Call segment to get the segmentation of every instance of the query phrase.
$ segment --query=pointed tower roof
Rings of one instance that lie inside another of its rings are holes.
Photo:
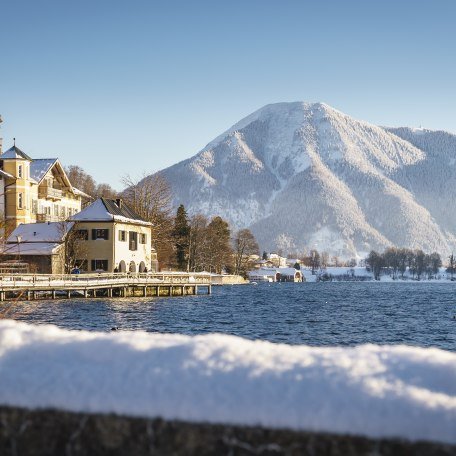
[[[15,145],[6,151],[1,155],[0,154],[0,159],[20,159],[25,160],[32,161],[32,158],[30,157],[22,151],[16,146]]]

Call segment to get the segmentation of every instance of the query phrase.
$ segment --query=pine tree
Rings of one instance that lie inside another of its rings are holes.
[[[187,263],[188,251],[190,232],[190,228],[186,211],[182,204],[178,207],[174,223],[173,237],[175,242],[176,262],[177,267],[179,271],[187,270]]]
[[[216,215],[208,225],[206,231],[207,244],[206,257],[206,265],[210,272],[215,272],[219,274],[224,270],[229,270],[232,264],[233,254],[230,244],[230,231],[228,223],[220,217]]]

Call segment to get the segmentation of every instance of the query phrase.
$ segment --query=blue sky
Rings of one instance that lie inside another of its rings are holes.
[[[122,175],[156,171],[193,155],[219,134],[246,115],[268,103],[284,101],[323,101],[352,116],[377,124],[419,126],[456,132],[456,31],[454,25],[456,2],[452,0],[407,0],[233,1],[102,1],[0,0],[1,39],[0,110],[5,149],[16,136],[18,146],[34,157],[59,157],[64,164],[79,164],[101,182],[107,182],[120,189]]]

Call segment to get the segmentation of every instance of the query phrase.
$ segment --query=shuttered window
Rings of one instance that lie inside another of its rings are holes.
[[[137,249],[138,239],[138,233],[133,231],[129,231],[129,250],[134,251],[138,250]]]
[[[108,260],[104,260],[94,259],[96,260],[91,260],[91,268],[92,272],[99,271],[107,271],[108,269]]]
[[[100,239],[104,240],[108,240],[109,238],[109,230],[107,229],[92,229],[92,240],[100,240]]]

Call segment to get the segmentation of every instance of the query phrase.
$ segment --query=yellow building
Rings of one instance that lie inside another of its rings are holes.
[[[115,200],[99,198],[65,222],[31,223],[19,225],[10,235],[0,250],[2,262],[0,267],[6,268],[10,262],[21,263],[29,272],[51,274],[67,273],[76,268],[83,272],[155,272],[157,267],[156,253],[151,247],[151,224],[139,216],[120,199]]]
[[[73,187],[58,159],[54,158],[46,159],[32,159],[15,145],[0,155],[0,211],[5,222],[7,234],[23,223],[49,222],[64,220],[78,213],[81,209],[81,201],[85,194]]]

